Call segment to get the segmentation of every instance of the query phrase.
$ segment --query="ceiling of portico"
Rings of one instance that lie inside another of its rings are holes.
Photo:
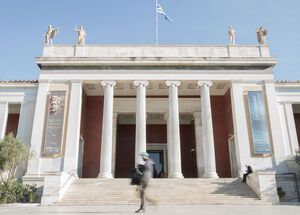
[[[132,81],[117,81],[114,92],[114,96],[136,96],[136,89]],[[181,86],[179,86],[178,91],[179,96],[200,96],[200,90],[197,84],[197,81],[181,81]],[[149,81],[149,86],[147,86],[147,96],[168,96],[168,89],[164,81]],[[94,82],[96,81],[90,82],[92,81],[85,81],[83,87],[85,92],[88,96],[92,96],[103,95],[103,89],[100,81]],[[210,88],[211,95],[224,95],[229,88],[230,84],[224,81],[223,82],[217,81],[219,82],[213,82],[213,84]]]
[[[293,112],[299,114],[300,112],[300,104],[293,104],[292,108],[293,106]]]
[[[146,116],[146,123],[149,124],[167,124],[167,119],[165,115],[165,113],[147,113]],[[136,124],[136,118],[135,120],[136,114],[134,113],[120,113],[122,114],[118,114],[118,124]],[[180,113],[179,118],[180,124],[188,124],[192,123],[193,117],[191,113]]]

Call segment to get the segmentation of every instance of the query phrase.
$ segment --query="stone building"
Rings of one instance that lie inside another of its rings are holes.
[[[129,172],[140,160],[138,153],[147,150],[155,161],[158,174],[169,178],[238,178],[247,165],[251,165],[257,174],[256,185],[249,184],[258,194],[257,187],[264,185],[271,185],[274,192],[275,173],[288,172],[288,162],[299,148],[300,126],[300,84],[296,82],[275,81],[273,71],[278,59],[271,56],[268,45],[190,46],[150,46],[58,45],[45,45],[42,57],[36,57],[36,62],[40,69],[39,81],[0,81],[0,130],[1,138],[7,133],[12,131],[25,143],[29,145],[35,157],[29,161],[26,169],[19,173],[25,183],[37,184],[43,188],[43,201],[48,204],[59,200],[77,178],[129,178]],[[59,190],[54,195],[52,190]]]

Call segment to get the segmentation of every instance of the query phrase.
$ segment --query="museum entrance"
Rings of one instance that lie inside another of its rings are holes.
[[[150,157],[154,162],[155,163],[154,168],[154,173],[153,177],[156,178],[166,178],[167,176],[167,169],[168,171],[167,162],[167,144],[147,144],[147,152],[148,152]]]

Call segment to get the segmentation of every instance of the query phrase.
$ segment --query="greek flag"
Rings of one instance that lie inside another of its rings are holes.
[[[162,15],[164,18],[170,22],[173,22],[173,20],[165,13],[163,9],[160,5],[161,4],[157,4],[156,7],[156,11],[157,13]]]

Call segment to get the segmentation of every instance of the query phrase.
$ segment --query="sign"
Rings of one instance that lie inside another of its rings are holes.
[[[58,155],[62,155],[63,149],[63,132],[65,116],[65,109],[66,91],[52,91],[49,97],[47,116],[45,134],[45,136],[43,148],[43,155],[50,156]]]
[[[271,148],[268,129],[267,127],[266,116],[264,100],[264,97],[261,91],[249,91],[248,93],[249,105],[250,119],[251,129],[253,144],[254,154],[271,154]]]

